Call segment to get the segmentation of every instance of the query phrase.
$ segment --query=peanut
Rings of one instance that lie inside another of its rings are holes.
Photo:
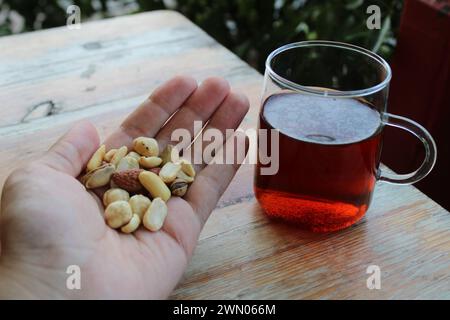
[[[131,207],[133,214],[137,214],[142,221],[144,215],[151,203],[150,199],[147,197],[143,195],[138,194],[133,196],[129,199],[129,203]]]
[[[108,206],[105,210],[105,219],[107,224],[112,228],[118,228],[126,224],[131,220],[132,216],[132,211],[130,206],[127,201],[119,200],[121,201],[116,201],[108,205]]]
[[[140,217],[136,214],[133,214],[133,215],[130,221],[125,225],[121,227],[121,231],[128,234],[133,232],[137,230],[140,225],[141,221]]]
[[[194,180],[194,178],[189,176],[181,170],[180,170],[177,175],[177,178],[181,179],[185,181],[189,184],[193,182]]]
[[[125,146],[123,146],[117,150],[111,160],[110,163],[116,166],[117,168],[117,166],[121,160],[121,159],[125,157],[128,151],[127,147]]]
[[[105,155],[105,151],[106,149],[105,145],[101,145],[94,153],[90,160],[88,161],[86,169],[87,172],[94,170],[101,166]]]
[[[112,158],[117,151],[117,149],[112,149],[107,152],[106,153],[104,157],[104,160],[108,162],[110,162]]]
[[[151,231],[157,231],[161,229],[167,215],[167,207],[165,203],[162,199],[157,197],[152,202],[150,206],[146,212],[143,219],[143,223],[145,227]]]
[[[101,187],[107,185],[110,181],[111,177],[115,170],[115,169],[114,165],[110,164],[105,164],[89,172],[81,179],[82,183],[84,183],[86,187],[86,188],[91,189]]]
[[[186,194],[188,187],[188,183],[185,181],[181,179],[176,179],[171,183],[170,187],[172,194],[172,195],[182,197]]]
[[[160,198],[165,201],[169,199],[171,195],[170,191],[166,184],[163,182],[159,176],[152,172],[144,171],[139,174],[139,180],[142,185],[149,191],[153,198]]]
[[[117,166],[116,172],[125,171],[125,170],[134,169],[139,169],[139,165],[138,161],[134,158],[127,155],[120,160]]]
[[[194,167],[192,166],[191,162],[186,159],[182,159],[178,162],[181,164],[181,170],[189,176],[194,178],[196,173]]]
[[[160,156],[160,157],[162,160],[162,165],[164,165],[168,162],[172,162],[175,163],[179,161],[179,151],[175,146],[168,144],[163,150]]]
[[[143,156],[149,156],[147,157],[158,156],[159,154],[159,148],[158,144],[156,140],[152,138],[142,137],[137,137],[133,142],[133,147],[136,152]]]
[[[161,169],[159,173],[160,178],[166,183],[170,183],[175,180],[177,175],[181,168],[181,164],[175,164],[171,162],[167,162]]]
[[[161,164],[162,160],[161,158],[157,157],[140,157],[139,162],[140,165],[144,168],[150,169],[151,168],[157,167]]]
[[[141,155],[140,156],[137,152],[133,151],[130,151],[127,156],[130,157],[134,158],[135,159],[139,162]]]
[[[121,201],[119,200],[127,201],[130,199],[129,194],[127,191],[119,188],[114,188],[106,191],[103,196],[103,203],[105,207],[106,207],[110,204],[116,201]]]
[[[187,193],[188,184],[193,182],[196,173],[194,168],[188,160],[180,158],[178,149],[172,145],[167,145],[160,155],[158,142],[154,138],[140,137],[133,140],[133,151],[128,152],[127,146],[123,146],[117,149],[112,149],[107,152],[105,145],[101,145],[93,154],[86,167],[87,172],[80,180],[88,189],[92,189],[109,185],[110,189],[105,192],[102,199],[105,207],[104,216],[107,225],[115,229],[119,228],[123,233],[134,233],[142,222],[149,231],[157,231],[162,228],[168,213],[168,209],[166,203],[172,195],[182,197]],[[145,188],[152,197],[143,195]],[[134,195],[130,198],[131,191]]]

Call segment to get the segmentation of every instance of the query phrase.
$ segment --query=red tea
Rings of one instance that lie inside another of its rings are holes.
[[[255,177],[255,191],[258,201],[269,216],[283,218],[300,224],[306,228],[320,232],[339,230],[351,225],[360,219],[367,211],[375,184],[379,161],[382,141],[381,137],[382,127],[380,114],[369,105],[356,99],[323,97],[294,93],[272,95],[265,101],[260,114],[260,129],[279,129],[279,171],[274,175],[260,175],[260,168],[265,166],[258,161]],[[272,147],[267,140],[269,155]]]

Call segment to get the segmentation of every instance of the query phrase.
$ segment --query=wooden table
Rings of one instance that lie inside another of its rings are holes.
[[[252,166],[246,166],[241,169],[203,230],[194,256],[184,278],[171,297],[177,299],[281,299],[285,298],[330,299],[346,298],[371,299],[450,298],[450,214],[412,186],[378,185],[367,217],[352,228],[334,234],[311,234],[286,224],[269,222],[255,200],[252,190]],[[0,38],[0,185],[13,168],[37,157],[78,119],[90,118],[104,137],[161,82],[178,73],[191,74],[199,80],[211,75],[224,76],[231,84],[249,95],[252,108],[245,120],[244,127],[255,127],[262,81],[262,76],[220,45],[181,15],[167,10],[147,13],[82,24],[80,31],[61,28]],[[378,265],[381,269],[381,290],[369,290],[366,286],[368,265]]]

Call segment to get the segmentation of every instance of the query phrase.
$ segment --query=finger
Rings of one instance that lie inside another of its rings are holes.
[[[167,120],[171,117],[174,112],[178,110],[193,93],[197,88],[197,84],[194,78],[183,76],[177,76],[163,84],[154,91],[149,98],[145,101],[133,112],[127,117],[118,130],[113,133],[105,142],[107,149],[120,147],[124,145],[130,146],[134,138],[141,136],[154,137]]]
[[[78,176],[92,155],[99,146],[99,136],[94,126],[88,121],[83,121],[78,123],[72,128],[52,146],[49,151],[38,161],[54,169],[68,174],[74,177]]]
[[[229,137],[226,134],[228,129],[234,131],[241,123],[249,109],[249,102],[246,96],[242,93],[232,92],[227,97],[213,115],[209,123],[202,132],[202,133],[182,156],[190,158],[192,163],[196,164],[196,172],[202,169],[214,158],[216,151],[221,149],[223,145]]]
[[[218,163],[210,164],[204,169],[198,173],[195,180],[189,188],[185,198],[197,213],[202,223],[206,222],[209,215],[214,208],[244,160],[248,150],[248,139],[242,131],[237,131],[234,135],[227,140],[224,146],[216,156],[214,160]]]
[[[191,97],[187,100],[185,104],[156,135],[156,138],[163,149],[171,139],[172,132],[177,129],[184,128],[189,130],[191,137],[194,137],[198,132],[194,132],[194,121],[200,121],[204,124],[212,115],[229,93],[230,88],[228,82],[222,78],[212,77],[205,80]],[[178,145],[180,150],[188,146],[192,141],[184,141],[184,143]]]

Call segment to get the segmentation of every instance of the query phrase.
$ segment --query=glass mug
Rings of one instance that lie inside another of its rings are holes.
[[[278,144],[278,171],[271,175],[261,174],[261,169],[267,166],[261,159],[261,143],[267,146],[269,155],[275,146],[270,144],[270,135],[258,135],[259,150],[254,182],[255,196],[268,216],[288,220],[299,224],[304,228],[317,232],[335,231],[352,225],[364,216],[370,204],[376,180],[396,184],[411,184],[425,177],[432,169],[436,160],[436,146],[430,134],[420,125],[409,119],[387,113],[386,108],[391,71],[386,61],[374,53],[353,45],[328,41],[307,41],[285,45],[272,52],[267,59],[261,109],[259,119],[259,129],[276,129],[279,135]],[[425,158],[419,169],[412,173],[401,175],[383,171],[379,167],[383,138],[383,129],[386,125],[406,130],[421,140],[425,148]]]

